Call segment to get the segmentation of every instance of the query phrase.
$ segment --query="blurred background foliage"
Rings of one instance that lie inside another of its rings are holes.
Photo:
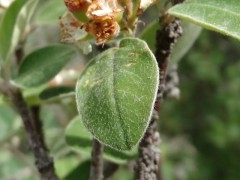
[[[233,39],[205,30],[203,30],[197,41],[184,58],[180,61],[178,70],[180,81],[179,87],[181,91],[181,98],[178,100],[170,99],[166,99],[162,105],[159,126],[162,141],[161,144],[161,165],[162,173],[166,180],[183,180],[188,179],[193,180],[203,179],[236,180],[240,179],[240,89],[240,43]],[[54,157],[56,170],[61,179],[72,180],[83,180],[88,179],[89,169],[89,155],[73,152],[66,143],[64,133],[66,127],[70,121],[76,114],[75,101],[71,96],[63,99],[50,102],[43,102],[41,109],[41,118],[43,122],[46,142],[52,157]],[[0,96],[0,180],[33,180],[37,179],[37,171],[33,165],[34,159],[30,150],[27,144],[25,134],[19,116],[6,104],[6,100]],[[49,6],[41,8],[35,15],[35,21],[36,28],[28,38],[24,48],[26,54],[37,48],[45,46],[52,43],[59,42],[59,26],[56,19],[65,11],[63,4],[58,1],[49,1],[51,6],[55,7],[59,4],[53,11],[49,11]],[[132,171],[134,160],[120,167],[112,178],[114,180],[128,180],[132,179]],[[73,67],[78,66],[84,63],[84,56],[79,57],[68,66]],[[151,18],[157,14],[150,14]],[[147,19],[148,15],[143,17]]]

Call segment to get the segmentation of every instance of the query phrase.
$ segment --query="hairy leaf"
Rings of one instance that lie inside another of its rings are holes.
[[[52,46],[51,46],[36,50],[24,58],[23,62],[20,66],[17,78],[14,81],[15,84],[21,87],[36,87],[48,82],[50,80],[58,73],[71,58],[74,53],[74,49],[72,47],[64,45],[54,45]]]
[[[168,14],[169,13],[177,17],[185,19],[197,24],[205,28],[219,32],[225,35],[227,35],[235,38],[239,40],[240,40],[240,1],[238,0],[230,0],[226,1],[222,0],[188,0],[183,3],[175,6],[174,6],[168,10]]]
[[[79,78],[76,89],[76,97],[78,110],[84,124],[87,128],[98,140],[107,145],[119,150],[126,150],[130,149],[138,143],[147,128],[153,108],[158,86],[158,67],[154,56],[144,41],[134,38],[129,38],[121,41],[118,48],[112,48],[102,53],[93,59]]]

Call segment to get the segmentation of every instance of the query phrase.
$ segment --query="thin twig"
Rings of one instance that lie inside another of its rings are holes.
[[[160,169],[160,154],[159,149],[160,137],[159,133],[157,129],[158,114],[160,110],[160,101],[162,100],[165,87],[165,81],[169,56],[171,52],[172,48],[176,41],[178,37],[180,37],[182,33],[182,30],[178,19],[174,19],[174,20],[164,25],[163,28],[157,31],[156,40],[157,44],[156,45],[156,51],[155,56],[157,60],[160,71],[159,80],[160,81],[158,93],[155,105],[150,124],[142,140],[139,145],[139,149],[138,150],[139,154],[138,158],[136,162],[134,179],[139,180],[162,180],[163,176]]]
[[[98,140],[94,139],[93,138],[92,151],[91,167],[90,172],[90,180],[102,180],[103,178],[103,156],[102,158],[103,150],[103,146]]]
[[[20,91],[7,82],[5,82],[4,86],[5,87],[1,89],[5,95],[6,95],[11,99],[14,106],[16,110],[17,110],[21,117],[23,122],[24,128],[27,134],[27,138],[29,143],[29,145],[32,150],[36,160],[36,166],[40,175],[42,180],[58,180],[58,178],[55,173],[53,162],[52,158],[50,157],[49,156],[43,145],[40,140],[40,137],[36,131],[32,123],[33,121],[30,111]]]

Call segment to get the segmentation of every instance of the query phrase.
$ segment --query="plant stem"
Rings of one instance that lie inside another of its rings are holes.
[[[7,92],[5,91],[12,100],[14,106],[20,115],[22,119],[25,130],[27,134],[27,138],[29,143],[29,145],[32,150],[36,160],[36,165],[39,172],[42,180],[58,180],[58,178],[55,173],[53,162],[52,158],[48,156],[48,154],[42,143],[40,139],[40,137],[32,123],[33,121],[30,111],[26,103],[23,98],[22,93],[17,89],[9,84],[6,84],[5,88],[7,89]]]
[[[40,117],[40,106],[33,106],[29,108],[31,109],[30,110],[32,115],[33,123],[33,125],[35,129],[37,134],[39,135],[39,140],[41,141],[41,145],[42,144],[44,149],[47,150],[48,150],[46,145],[45,140],[43,129],[43,125]]]
[[[139,180],[157,180],[161,179],[161,175],[160,174],[158,164],[159,166],[159,153],[160,155],[159,148],[160,138],[158,133],[157,128],[158,113],[154,110],[151,121],[145,134],[141,142],[140,142],[138,150],[139,156],[136,162],[135,171],[135,175],[134,179]]]
[[[103,178],[103,156],[102,158],[103,150],[103,146],[98,140],[94,139],[93,138],[92,151],[91,167],[90,172],[90,180],[102,180]]]
[[[135,171],[135,175],[134,179],[139,180],[162,180],[163,178],[162,174],[160,171],[160,154],[159,150],[160,136],[157,127],[158,127],[157,122],[159,118],[158,116],[160,109],[160,103],[162,99],[165,88],[165,81],[169,56],[171,52],[172,48],[176,41],[178,37],[180,37],[182,33],[182,30],[178,19],[174,19],[174,20],[166,24],[161,29],[157,31],[156,38],[156,49],[155,56],[157,60],[159,68],[160,73],[159,78],[159,82],[160,80],[157,98],[155,104],[154,110],[152,116],[149,126],[142,140],[139,145],[139,149],[138,150],[139,154],[138,158],[136,162]]]

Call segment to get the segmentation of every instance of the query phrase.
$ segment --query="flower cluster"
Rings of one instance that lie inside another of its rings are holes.
[[[126,6],[126,13],[130,12],[129,8],[135,7],[133,3],[140,2],[138,9],[141,10],[145,9],[149,4],[152,4],[153,0],[145,0],[139,1],[121,0],[121,4],[118,0],[64,0],[66,7],[68,8],[68,12],[62,17],[60,22],[61,26],[62,36],[62,41],[73,43],[77,43],[80,41],[82,42],[91,38],[95,36],[96,44],[103,44],[107,41],[112,39],[118,35],[120,31],[120,25],[123,18],[124,9],[122,5]],[[138,16],[133,14],[130,16],[136,16],[135,19]],[[125,17],[129,18],[128,13]],[[126,19],[125,22],[129,22]]]
[[[120,28],[118,22],[122,19],[123,10],[122,6],[119,4],[117,0],[65,0],[65,4],[68,8],[69,12],[65,14],[66,15],[61,18],[62,40],[69,42],[73,41],[77,41],[86,37],[88,33],[96,38],[96,44],[103,44],[107,41],[118,35]]]

